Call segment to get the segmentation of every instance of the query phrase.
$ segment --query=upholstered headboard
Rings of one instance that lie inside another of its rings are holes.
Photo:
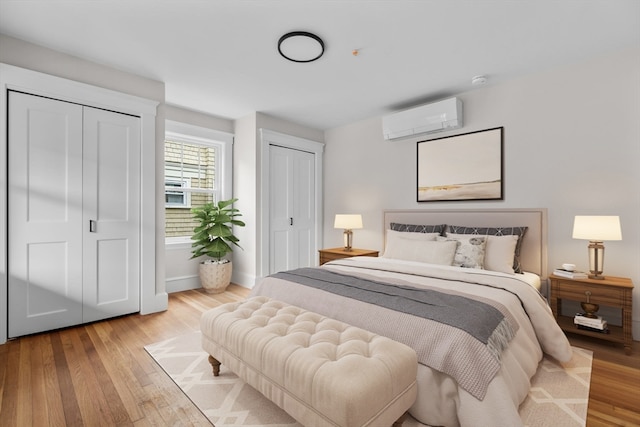
[[[465,210],[461,209],[431,210],[386,210],[383,214],[384,225],[383,230],[389,229],[392,222],[407,224],[432,225],[441,224],[476,227],[505,227],[526,226],[528,229],[522,242],[520,260],[523,270],[538,274],[543,280],[548,276],[547,265],[547,210],[543,208],[524,208],[522,209],[473,209]]]

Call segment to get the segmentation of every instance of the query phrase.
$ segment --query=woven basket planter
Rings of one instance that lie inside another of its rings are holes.
[[[230,283],[232,272],[232,262],[231,261],[224,263],[199,263],[199,275],[202,286],[207,293],[219,293],[224,292]]]

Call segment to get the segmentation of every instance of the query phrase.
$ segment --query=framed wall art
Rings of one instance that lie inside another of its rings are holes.
[[[503,126],[490,129],[424,141],[417,142],[417,202],[446,201],[485,200],[503,200]]]

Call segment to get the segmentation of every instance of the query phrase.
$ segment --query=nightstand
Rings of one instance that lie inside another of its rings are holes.
[[[322,265],[328,262],[333,260],[351,257],[361,256],[378,257],[379,251],[364,249],[359,249],[353,248],[349,251],[345,250],[343,246],[339,248],[323,249],[319,250],[319,264]]]
[[[586,279],[571,279],[550,275],[550,303],[553,314],[559,325],[564,331],[598,338],[609,341],[623,343],[626,354],[631,354],[632,344],[632,290],[634,286],[630,279],[609,276],[602,280]],[[562,300],[564,299],[581,302],[585,302],[587,298],[589,292],[590,302],[603,306],[618,308],[622,311],[622,326],[608,325],[610,333],[606,334],[576,328],[573,322],[573,316],[562,316]]]

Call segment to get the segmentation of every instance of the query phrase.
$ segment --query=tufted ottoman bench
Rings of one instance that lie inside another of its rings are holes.
[[[392,340],[277,300],[260,296],[251,298],[243,302],[226,304],[207,311],[201,317],[202,347],[210,355],[209,360],[217,377],[221,362],[247,383],[252,386],[306,427],[332,426],[353,427],[367,426],[374,427],[401,426],[405,413],[416,399],[417,360],[415,351],[405,345]]]

